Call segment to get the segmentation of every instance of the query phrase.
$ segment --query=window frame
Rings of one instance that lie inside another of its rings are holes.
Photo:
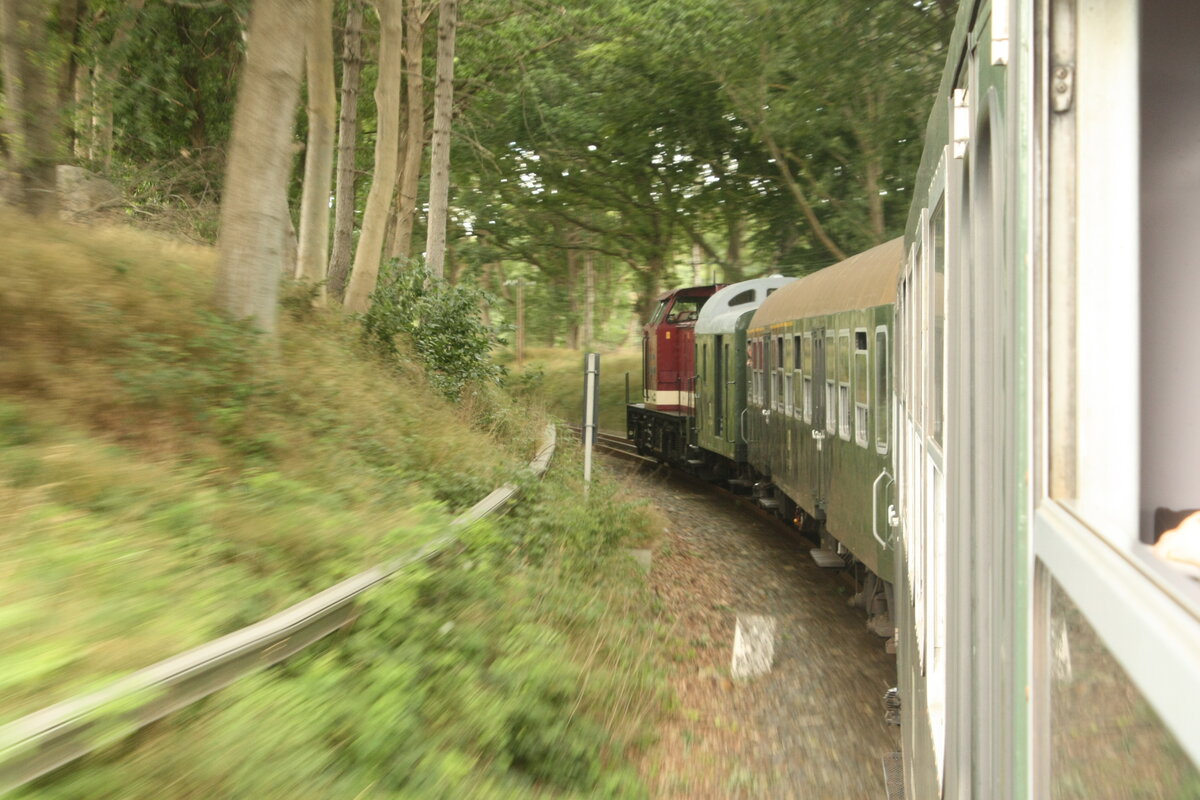
[[[839,329],[837,336],[838,342],[837,375],[837,390],[839,398],[838,435],[842,440],[849,442],[853,437],[853,399],[851,382],[853,355],[851,344],[850,329]]]
[[[889,371],[891,367],[889,344],[889,330],[887,325],[876,325],[874,333],[875,347],[872,365],[875,378],[874,391],[871,397],[875,405],[875,451],[882,456],[889,452],[890,432],[891,383]],[[883,373],[881,381],[880,374],[881,368]]]
[[[870,436],[871,403],[872,397],[870,389],[871,383],[870,339],[866,327],[858,327],[852,330],[854,344],[852,358],[851,373],[854,410],[854,435],[855,443],[864,449],[868,448]],[[858,369],[862,362],[863,387],[859,386],[859,378]],[[859,350],[858,343],[859,334],[863,335],[865,346]],[[860,387],[866,401],[861,404],[858,400]]]
[[[811,426],[813,407],[813,386],[812,371],[813,349],[813,335],[811,331],[804,331],[802,335],[802,371],[803,377],[802,381],[803,393],[803,421]]]

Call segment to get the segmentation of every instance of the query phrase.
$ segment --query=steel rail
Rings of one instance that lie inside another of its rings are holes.
[[[519,490],[516,484],[506,483],[449,523],[448,531],[410,554],[375,566],[259,622],[124,677],[95,692],[72,698],[28,715],[0,728],[0,794],[5,794],[95,750],[127,736],[162,717],[214,693],[238,679],[276,664],[356,619],[354,602],[366,591],[408,567],[445,552],[458,538],[459,531],[503,508]],[[537,454],[528,467],[536,477],[544,474],[555,451],[556,428],[548,424]]]
[[[594,446],[597,451],[638,464],[645,467],[653,467],[658,466],[660,462],[653,458],[638,453],[635,444],[617,435],[598,431]],[[582,427],[577,425],[567,425],[569,430],[582,438]]]

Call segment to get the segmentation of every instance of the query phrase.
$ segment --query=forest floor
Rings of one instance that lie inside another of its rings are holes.
[[[654,798],[880,798],[884,793],[881,757],[899,749],[898,729],[884,724],[882,696],[895,682],[895,659],[884,652],[884,641],[866,630],[864,613],[847,605],[848,590],[832,573],[813,564],[808,541],[689,480],[644,474],[629,481],[629,492],[650,504],[667,523],[653,549],[648,582],[674,624],[668,649],[668,679],[678,707],[660,726],[658,744],[648,754],[642,767]],[[774,619],[774,660],[768,674],[743,680],[730,677],[735,628],[752,615]]]

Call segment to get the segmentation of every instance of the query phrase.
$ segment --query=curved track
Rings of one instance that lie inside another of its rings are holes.
[[[664,530],[651,551],[649,581],[672,618],[669,679],[681,709],[660,726],[660,739],[644,765],[653,798],[859,798],[877,800],[885,796],[882,760],[898,749],[898,729],[884,723],[883,695],[895,682],[895,659],[884,652],[884,640],[868,631],[864,612],[847,604],[850,592],[841,579],[843,571],[818,568],[808,551],[816,545],[750,499],[672,469],[642,470],[647,459],[626,457],[631,447],[617,436],[600,435],[596,449],[623,459],[610,462],[614,471],[628,471],[630,493],[644,498],[664,519]],[[735,677],[735,638],[764,621],[773,630],[768,672],[752,677]]]

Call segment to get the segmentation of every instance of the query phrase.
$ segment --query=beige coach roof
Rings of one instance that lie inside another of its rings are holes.
[[[865,309],[895,303],[896,286],[904,258],[903,238],[899,237],[779,288],[759,308],[748,327],[753,330],[799,319],[845,311]]]

